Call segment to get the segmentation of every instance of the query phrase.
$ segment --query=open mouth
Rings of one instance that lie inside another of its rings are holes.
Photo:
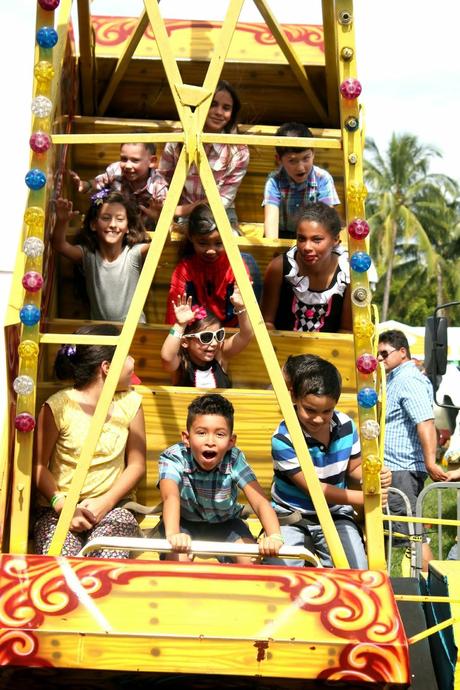
[[[203,451],[202,455],[204,459],[208,460],[212,460],[217,456],[217,452],[215,451],[210,450],[208,451]]]

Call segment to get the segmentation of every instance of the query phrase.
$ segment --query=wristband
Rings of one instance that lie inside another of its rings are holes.
[[[57,493],[53,494],[49,502],[50,506],[50,507],[54,509],[56,505],[61,499],[65,499],[65,494],[61,493]]]
[[[173,327],[171,327],[169,331],[169,334],[179,339],[183,337],[183,331],[180,331],[176,329]]]
[[[268,535],[267,536],[268,538],[276,540],[282,542],[284,545],[284,539],[281,534],[277,533],[274,534]]]
[[[239,310],[233,310],[235,315],[239,315],[247,311],[247,309],[245,308],[243,308]]]

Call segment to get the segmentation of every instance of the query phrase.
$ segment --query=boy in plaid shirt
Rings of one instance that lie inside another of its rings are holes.
[[[269,174],[265,185],[263,205],[264,209],[264,235],[269,238],[295,238],[297,219],[301,212],[308,204],[320,201],[329,206],[340,204],[332,176],[325,170],[314,165],[314,149],[307,147],[276,146],[276,160],[279,165],[277,170]],[[303,124],[291,122],[283,124],[276,132],[276,136],[299,137],[313,137],[311,131]]]
[[[242,452],[235,445],[236,437],[233,433],[234,410],[230,401],[218,394],[207,394],[195,399],[188,408],[186,431],[182,432],[182,441],[170,447],[161,454],[159,462],[159,485],[163,506],[160,534],[170,541],[173,552],[169,558],[173,560],[190,560],[189,554],[192,539],[255,543],[250,531],[241,517],[243,506],[237,502],[238,489],[242,489],[248,501],[264,528],[265,534],[259,541],[259,553],[264,556],[275,556],[283,542],[277,517]],[[234,559],[239,563],[251,563],[251,558],[241,556]]]

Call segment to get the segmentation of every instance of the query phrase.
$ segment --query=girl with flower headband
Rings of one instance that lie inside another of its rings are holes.
[[[178,295],[186,294],[192,298],[192,303],[201,305],[211,312],[222,325],[232,327],[238,325],[231,298],[235,284],[235,278],[211,210],[205,203],[194,208],[189,219],[187,242],[184,252],[184,257],[175,268],[172,274],[165,322],[172,325],[175,320],[174,302]],[[242,254],[247,272],[254,284],[261,280],[259,270],[252,256],[247,254]],[[254,289],[257,298],[257,291],[254,285]]]
[[[61,390],[49,397],[41,409],[38,417],[36,453],[34,468],[34,479],[39,492],[37,517],[34,527],[35,552],[46,554],[50,544],[87,436],[90,424],[115,352],[115,345],[79,345],[64,345],[58,352],[55,361],[56,378],[73,381],[73,386]],[[144,474],[146,449],[144,419],[140,395],[129,387],[134,367],[134,359],[128,355],[124,364],[115,394],[102,429],[61,554],[74,557],[89,540],[103,536],[140,537],[138,524],[133,514],[121,505],[135,498],[134,489]],[[83,335],[119,335],[119,329],[110,323],[81,327],[75,333]],[[117,550],[94,552],[91,556],[128,558],[130,552]]]
[[[66,237],[70,220],[75,214],[71,201],[61,198],[56,200],[56,222],[52,238],[52,245],[55,250],[81,267],[90,304],[90,318],[94,320],[124,321],[132,301],[144,260],[148,250],[150,239],[143,225],[135,203],[120,193],[102,190],[91,197],[92,203],[85,217],[83,227],[76,240],[76,244],[71,244]],[[145,324],[145,317],[142,313],[140,321]]]
[[[172,385],[192,386],[203,388],[224,388],[231,387],[231,382],[226,370],[230,359],[241,352],[248,344],[252,336],[252,328],[238,288],[236,284],[230,299],[241,330],[225,340],[225,331],[217,317],[201,306],[192,306],[192,296],[177,295],[177,301],[172,302],[176,321],[170,330],[161,350],[163,368],[172,374]]]

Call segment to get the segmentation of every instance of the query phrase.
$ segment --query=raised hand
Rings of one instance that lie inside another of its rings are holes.
[[[79,215],[79,212],[73,210],[73,204],[70,200],[60,197],[55,201],[55,206],[56,220],[61,224],[68,224],[72,218]]]
[[[89,191],[87,183],[81,179],[77,173],[71,170],[69,170],[69,175],[72,181],[72,184],[77,191],[81,193]]]
[[[139,208],[142,213],[147,217],[155,221],[157,221],[161,212],[163,206],[163,202],[157,201],[152,198],[150,198],[147,206],[139,204]]]
[[[195,314],[192,308],[192,296],[188,297],[184,294],[179,296],[178,294],[177,301],[172,301],[174,311],[177,324],[184,327],[191,321],[195,319]]]
[[[240,310],[240,309],[244,308],[244,303],[240,292],[238,287],[236,283],[235,282],[234,287],[233,294],[230,296],[230,300],[234,308],[235,312]]]

